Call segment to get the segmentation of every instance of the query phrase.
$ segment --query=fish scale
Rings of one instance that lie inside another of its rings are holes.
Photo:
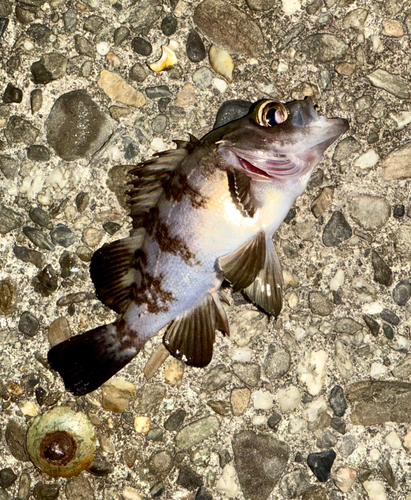
[[[161,153],[131,171],[130,207],[134,228],[129,237],[104,246],[93,255],[90,270],[98,298],[120,315],[116,321],[73,337],[52,348],[48,356],[50,366],[61,374],[67,389],[80,396],[97,388],[134,358],[148,340],[167,325],[163,341],[171,354],[193,366],[205,366],[211,361],[216,330],[229,334],[228,320],[221,302],[220,286],[226,281],[235,290],[242,290],[253,303],[271,315],[278,316],[282,306],[282,273],[272,238],[297,197],[304,191],[313,170],[320,161],[324,152],[348,127],[347,121],[340,118],[328,119],[317,115],[311,99],[284,104],[269,100],[259,101],[248,115],[214,130],[199,141],[190,135],[190,141],[176,141],[177,149]]]

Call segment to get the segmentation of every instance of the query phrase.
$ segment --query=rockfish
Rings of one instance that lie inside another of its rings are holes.
[[[317,114],[311,99],[284,104],[271,100],[259,101],[248,115],[215,129],[200,140],[190,136],[190,141],[175,141],[178,148],[157,154],[150,160],[135,167],[130,173],[133,177],[129,193],[133,228],[129,237],[105,245],[95,253],[91,261],[90,272],[99,299],[120,316],[114,323],[101,326],[69,339],[53,347],[48,354],[49,365],[62,375],[67,389],[79,396],[96,389],[132,360],[150,338],[168,324],[163,341],[172,355],[190,365],[200,367],[206,366],[211,361],[216,329],[229,335],[229,325],[222,303],[221,285],[226,280],[235,291],[243,291],[253,303],[268,313],[277,316],[281,309],[282,273],[272,238],[297,197],[303,192],[313,170],[320,161],[325,150],[348,129],[348,121],[340,118],[328,119]]]

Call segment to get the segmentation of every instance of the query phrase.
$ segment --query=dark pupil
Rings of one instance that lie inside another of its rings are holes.
[[[278,124],[278,122],[276,119],[276,114],[277,110],[276,108],[272,108],[268,110],[266,114],[266,121],[270,126],[274,126]]]

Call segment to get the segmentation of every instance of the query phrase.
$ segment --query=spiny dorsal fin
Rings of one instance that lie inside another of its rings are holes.
[[[250,285],[255,279],[257,275],[264,265],[266,253],[266,237],[264,231],[260,231],[255,237],[230,254],[223,256],[218,259],[219,265],[224,274],[224,278],[229,281],[235,291],[242,290]]]
[[[159,199],[163,192],[164,187],[171,175],[180,165],[187,156],[195,147],[197,142],[189,141],[174,141],[177,145],[177,149],[169,150],[157,153],[149,160],[138,165],[131,170],[129,174],[136,177],[128,183],[133,187],[127,193],[130,197],[129,203],[131,210],[130,214],[133,220],[133,228],[135,229],[143,226],[151,208],[155,207]]]
[[[139,277],[138,275],[139,271],[136,261],[142,241],[144,235],[144,231],[139,231],[132,236],[105,245],[95,252],[92,258],[90,266],[90,274],[96,289],[96,293],[99,299],[106,305],[118,313],[121,313],[125,311],[131,299],[135,296],[138,285]]]
[[[281,266],[271,238],[266,243],[266,257],[264,267],[261,269],[253,283],[244,290],[244,292],[252,302],[263,309],[264,311],[277,317],[280,313],[282,306],[282,290],[283,282]]]
[[[212,358],[215,335],[217,328],[227,334],[229,333],[227,317],[217,294],[212,294],[208,293],[201,304],[193,309],[185,313],[171,322],[164,336],[163,340],[164,344],[173,356],[184,361],[187,364],[192,366],[201,367],[208,365]]]
[[[227,172],[230,191],[235,204],[244,216],[253,217],[258,207],[250,189],[251,187],[251,178],[243,172],[236,170]]]

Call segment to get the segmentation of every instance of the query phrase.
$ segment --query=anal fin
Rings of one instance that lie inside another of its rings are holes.
[[[223,256],[218,259],[219,265],[224,274],[224,278],[229,281],[235,291],[240,291],[251,285],[264,265],[266,256],[266,236],[264,231],[260,231],[255,237],[230,254]]]
[[[164,336],[163,340],[164,344],[173,356],[191,366],[202,367],[208,365],[212,358],[216,329],[220,330],[227,334],[229,333],[228,326],[228,321],[223,307],[217,293],[208,293],[203,301],[200,305],[184,314],[171,322]]]
[[[264,311],[277,317],[282,309],[282,290],[283,282],[281,266],[271,238],[266,241],[266,254],[264,267],[260,271],[251,285],[244,289],[244,292],[252,302],[264,310]]]

